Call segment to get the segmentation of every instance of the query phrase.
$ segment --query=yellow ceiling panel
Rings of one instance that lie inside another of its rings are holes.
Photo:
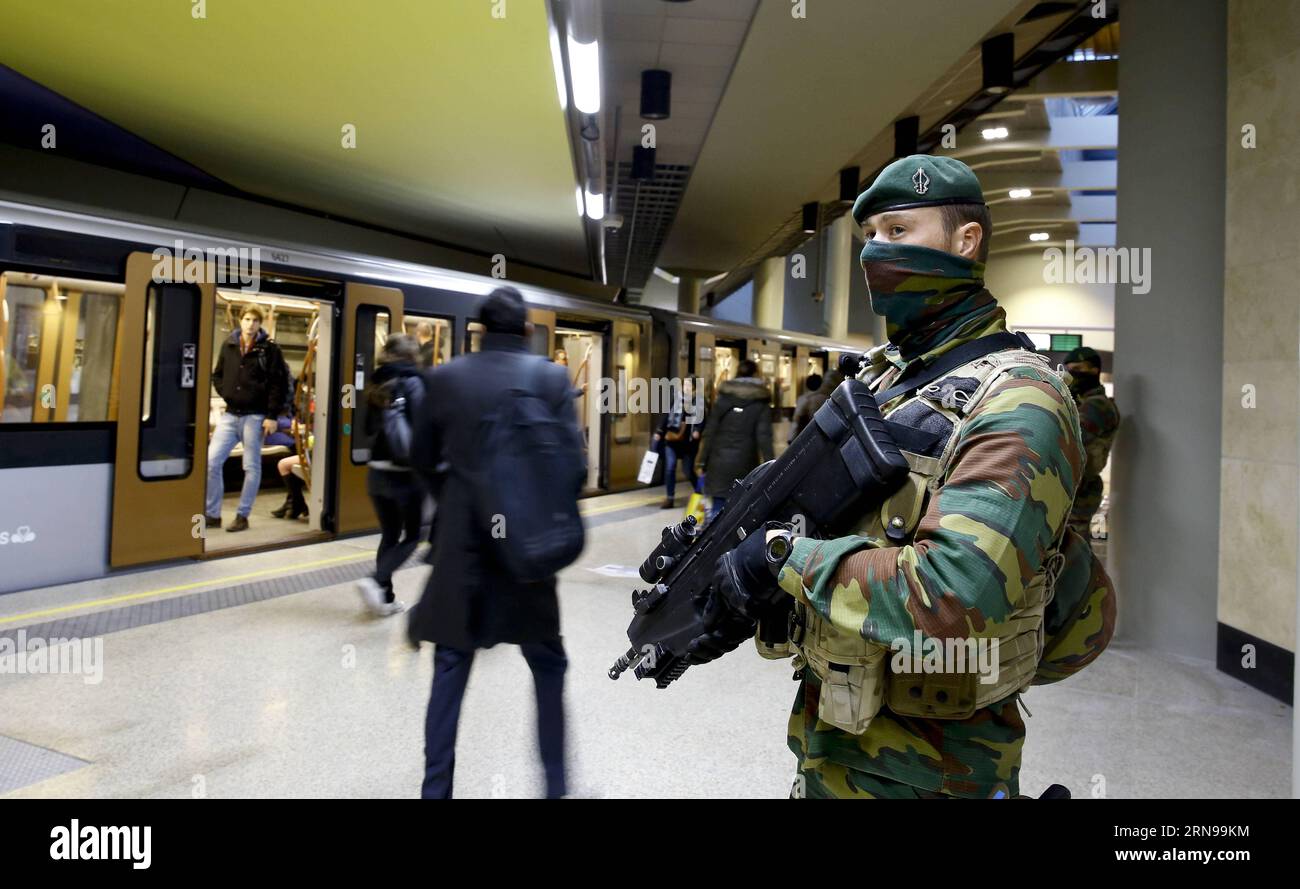
[[[555,86],[543,0],[311,0],[205,0],[202,19],[187,0],[49,0],[2,5],[0,62],[215,176],[251,193],[556,267],[585,268],[585,249],[565,124]],[[344,148],[344,125],[355,126],[355,148]]]

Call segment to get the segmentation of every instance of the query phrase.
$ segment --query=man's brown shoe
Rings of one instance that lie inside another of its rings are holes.
[[[226,528],[227,532],[237,532],[246,530],[250,527],[247,518],[244,516],[237,515],[235,519],[230,526]]]
[[[205,515],[205,527],[210,528],[220,528],[222,524],[222,520],[220,516],[214,517]]]

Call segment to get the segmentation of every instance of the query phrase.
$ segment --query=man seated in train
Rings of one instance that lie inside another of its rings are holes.
[[[288,367],[279,347],[262,328],[264,317],[263,309],[250,303],[241,312],[239,326],[223,344],[212,377],[212,385],[225,402],[225,409],[212,435],[208,453],[208,472],[205,511],[207,527],[222,527],[223,467],[236,443],[242,442],[244,479],[236,517],[226,530],[232,533],[249,528],[248,518],[261,483],[262,463],[261,453],[264,437],[276,431],[278,417],[286,411],[288,391]]]

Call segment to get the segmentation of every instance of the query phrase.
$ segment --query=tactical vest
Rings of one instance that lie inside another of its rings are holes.
[[[819,719],[854,734],[862,734],[883,705],[903,716],[958,720],[971,717],[975,711],[1029,688],[1044,647],[1043,618],[1062,565],[1061,542],[1068,522],[1062,515],[1062,525],[1041,567],[997,634],[998,680],[985,684],[975,669],[953,672],[894,672],[894,650],[855,633],[843,632],[802,602],[796,602],[787,643],[774,646],[758,643],[760,654],[771,659],[795,655],[795,667],[809,669],[820,679]],[[962,366],[903,401],[884,415],[916,433],[899,446],[911,466],[907,482],[878,509],[862,516],[851,534],[878,537],[897,547],[911,543],[930,499],[943,485],[963,425],[987,395],[1012,369],[1029,367],[1052,374],[1048,360],[1028,350],[1011,349],[987,355]],[[893,367],[882,374],[872,367],[858,375],[877,393],[887,388],[898,373]],[[1067,392],[1063,399],[1077,426],[1075,407]]]

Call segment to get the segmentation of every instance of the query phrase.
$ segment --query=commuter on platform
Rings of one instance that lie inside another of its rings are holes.
[[[434,328],[432,322],[421,320],[416,325],[416,337],[419,347],[419,367],[426,368],[434,366],[437,360],[434,350]]]
[[[693,381],[687,377],[682,383],[682,388],[670,412],[663,417],[653,439],[660,450],[665,463],[664,470],[665,500],[661,508],[667,509],[675,507],[676,468],[680,463],[693,491],[698,489],[699,476],[695,469],[695,461],[704,420],[702,398],[698,407],[695,402]]]
[[[814,373],[808,375],[805,381],[805,391],[797,400],[790,434],[788,439],[788,443],[793,441],[800,431],[810,423],[814,414],[828,398],[830,393],[823,387],[823,378],[818,374]]]
[[[232,533],[249,528],[248,519],[260,486],[262,467],[261,453],[264,437],[277,431],[277,420],[287,405],[289,371],[279,347],[262,328],[264,313],[258,305],[248,304],[241,312],[240,325],[223,344],[211,379],[212,385],[225,401],[225,411],[218,422],[209,445],[205,511],[207,528],[222,527],[223,465],[236,444],[242,441],[244,480],[236,517],[226,530]]]
[[[374,437],[367,475],[367,489],[380,522],[381,532],[374,575],[358,581],[357,588],[366,606],[378,617],[400,613],[406,608],[394,595],[392,575],[411,555],[419,544],[425,493],[421,480],[411,467],[413,421],[425,394],[419,365],[420,347],[416,339],[408,334],[393,334],[386,339],[377,360],[378,366],[366,391],[368,409],[365,420],[366,433]]]
[[[757,466],[773,458],[774,447],[770,405],[771,392],[767,384],[757,376],[757,366],[754,361],[745,359],[737,367],[737,378],[722,383],[705,428],[698,458],[698,468],[705,476],[705,493],[711,497],[710,522],[725,506],[727,493],[735,480],[742,479]]]
[[[549,406],[554,416],[571,427],[572,462],[581,470],[581,436],[577,427],[568,375],[564,368],[530,354],[525,337],[530,331],[523,299],[517,290],[507,287],[496,290],[485,300],[480,317],[485,328],[479,352],[465,354],[426,373],[426,394],[415,428],[414,466],[430,474],[447,464],[440,486],[434,567],[421,601],[411,610],[409,632],[411,642],[428,641],[436,644],[435,668],[426,723],[424,798],[449,798],[452,794],[456,734],[462,698],[476,650],[502,643],[518,645],[533,674],[537,701],[539,743],[548,798],[566,794],[563,689],[567,660],[561,640],[555,577],[527,583],[513,578],[499,561],[489,557],[495,542],[476,511],[481,499],[476,469],[483,462],[481,424],[501,405],[509,389],[524,387]],[[483,480],[483,484],[511,485],[510,478]]]

